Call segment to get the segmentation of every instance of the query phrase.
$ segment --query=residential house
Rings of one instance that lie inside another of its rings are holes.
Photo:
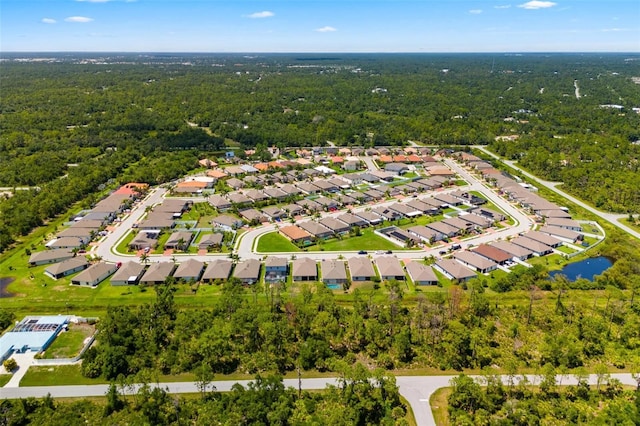
[[[364,256],[357,257],[353,257],[349,258],[348,262],[349,270],[351,277],[351,281],[371,281],[377,276],[374,269],[373,265],[371,261],[368,257]]]
[[[46,247],[50,249],[80,249],[85,245],[81,239],[76,237],[59,237],[47,243]]]
[[[396,257],[392,256],[380,256],[375,259],[375,261],[381,280],[385,281],[394,280],[402,281],[405,280],[405,273],[403,268],[399,261]]]
[[[523,247],[519,246],[507,241],[495,241],[491,243],[491,246],[499,249],[509,254],[513,257],[523,261],[533,256],[533,252]]]
[[[456,260],[450,259],[443,259],[435,262],[434,268],[446,276],[449,280],[455,280],[460,282],[469,280],[476,277],[476,274],[471,270],[464,266]]]
[[[443,207],[444,206],[457,206],[463,203],[464,202],[460,199],[455,197],[449,194],[444,193],[440,194],[437,193],[433,195],[433,198],[441,202]]]
[[[324,196],[317,197],[314,201],[322,206],[325,210],[330,211],[336,210],[339,206],[339,204],[337,200],[331,199]]]
[[[238,207],[247,206],[252,204],[253,202],[252,200],[243,194],[238,192],[233,192],[235,193],[231,193],[227,194],[227,197],[230,202],[234,205]]]
[[[421,239],[403,229],[395,227],[388,228],[384,231],[387,236],[395,239],[405,244],[416,244],[420,243]]]
[[[267,188],[263,190],[264,194],[269,198],[274,199],[281,201],[285,199],[290,195],[278,188]]]
[[[382,223],[384,219],[379,215],[372,211],[368,211],[364,210],[364,211],[355,212],[354,215],[361,219],[365,220],[367,222],[371,225],[374,226]]]
[[[408,232],[418,237],[422,241],[428,244],[431,244],[442,239],[442,234],[424,226],[420,225],[416,225],[411,227],[407,229]]]
[[[438,279],[431,266],[426,265],[417,261],[411,261],[406,265],[406,269],[411,279],[415,285],[438,285]]]
[[[317,222],[313,221],[306,221],[298,223],[298,226],[308,232],[316,238],[321,239],[325,239],[333,236],[334,232],[330,229],[323,225]]]
[[[566,228],[555,226],[543,226],[538,230],[542,233],[547,234],[560,240],[571,243],[575,243],[581,240],[583,240],[584,236],[577,232]]]
[[[326,227],[332,231],[336,234],[348,234],[351,228],[343,222],[336,219],[328,216],[321,219],[318,222]]]
[[[267,200],[269,198],[263,191],[252,189],[244,191],[244,195],[251,199],[254,202],[258,202]]]
[[[405,204],[409,207],[424,214],[435,215],[439,214],[439,208],[432,205],[426,203],[420,199],[414,198]]]
[[[211,196],[208,199],[209,204],[219,211],[225,211],[231,208],[232,206],[231,202],[225,198],[219,195],[215,194]]]
[[[223,239],[223,233],[213,233],[211,234],[204,234],[198,243],[198,250],[207,250],[213,247],[222,247]]]
[[[133,250],[143,250],[145,249],[150,250],[156,248],[158,243],[158,239],[160,232],[159,230],[143,230],[138,232],[134,238],[129,243],[129,248]]]
[[[473,223],[465,220],[465,216],[460,216],[458,217],[452,217],[441,220],[442,223],[449,225],[458,229],[460,231],[457,233],[471,232],[476,228]]]
[[[56,236],[58,238],[62,238],[71,237],[80,239],[83,244],[88,244],[97,233],[97,230],[92,228],[86,228],[70,227],[57,233]]]
[[[67,249],[55,249],[51,250],[46,250],[38,252],[34,252],[30,255],[29,262],[28,260],[30,266],[35,266],[56,263],[61,262],[74,257],[74,253]]]
[[[375,208],[371,211],[380,216],[385,220],[392,221],[400,219],[404,216],[403,215],[395,210],[390,209],[392,208],[382,206]]]
[[[381,180],[389,182],[393,181],[395,176],[397,176],[397,173],[388,171],[378,170],[374,170],[367,173],[373,176],[379,180]]]
[[[94,287],[114,273],[119,267],[115,264],[111,264],[103,262],[99,262],[92,265],[77,275],[71,280],[71,284],[74,285],[87,286]]]
[[[348,173],[350,174],[345,174],[340,177],[352,186],[361,184],[363,181],[362,174],[356,173]]]
[[[322,191],[320,187],[308,182],[302,182],[297,184],[297,188],[301,190],[307,194],[312,195],[310,194],[315,194]]]
[[[323,209],[322,205],[321,205],[313,200],[305,199],[303,199],[298,201],[297,200],[296,204],[302,207],[304,207],[309,214],[316,212],[322,211]]]
[[[562,245],[562,241],[548,234],[538,231],[530,231],[523,235],[525,237],[537,241],[546,245],[550,247],[554,248],[558,247]]]
[[[85,257],[80,256],[68,259],[59,263],[54,264],[46,268],[44,272],[45,274],[55,280],[75,273],[86,269],[89,265]]]
[[[552,253],[553,249],[549,246],[545,244],[535,240],[522,236],[521,236],[509,241],[512,243],[519,246],[524,248],[532,252],[538,256],[543,256]]]
[[[246,259],[246,260],[239,262],[236,266],[233,272],[233,277],[238,279],[242,284],[249,285],[254,284],[258,282],[260,277],[261,262],[256,259]]]
[[[407,204],[399,203],[394,203],[387,208],[394,211],[405,217],[411,218],[416,217],[422,215],[422,211],[413,208]]]
[[[280,187],[280,190],[284,192],[287,196],[296,196],[301,194],[302,192],[298,187],[290,184],[285,184]]]
[[[298,258],[293,261],[292,268],[293,282],[309,281],[318,281],[318,275],[317,264],[315,260],[305,257],[301,257],[303,258]]]
[[[244,223],[241,219],[227,215],[220,215],[213,218],[211,222],[213,227],[222,229],[227,231],[231,231],[238,228],[242,227]]]
[[[262,212],[269,220],[274,221],[286,216],[285,212],[279,208],[274,206],[270,206],[262,209]]]
[[[233,264],[230,260],[222,259],[215,259],[210,262],[204,272],[202,276],[202,280],[206,282],[211,282],[217,280],[227,280],[231,272]]]
[[[349,195],[341,194],[336,194],[335,196],[335,200],[340,204],[344,206],[357,204],[358,200],[355,198]]]
[[[345,161],[343,165],[342,166],[343,169],[347,171],[354,171],[359,170],[361,164],[360,161],[356,160],[348,160],[350,161]]]
[[[189,259],[179,265],[173,275],[175,279],[181,280],[185,282],[195,282],[199,281],[202,275],[205,268],[205,263],[195,259]]]
[[[279,227],[279,232],[295,244],[310,245],[314,239],[314,236],[310,233],[296,225],[291,225],[287,226]]]
[[[492,245],[482,244],[470,250],[474,253],[481,256],[486,258],[496,263],[496,264],[503,265],[510,261],[514,256]]]
[[[365,220],[351,213],[345,213],[337,217],[337,219],[344,223],[349,227],[354,227],[356,226],[361,227],[365,227],[369,225],[369,223]]]
[[[147,285],[153,285],[160,284],[164,283],[167,278],[171,276],[177,266],[172,262],[159,262],[157,263],[152,263],[139,280],[140,284]]]
[[[240,216],[244,218],[245,220],[251,224],[264,222],[266,219],[264,215],[259,211],[255,209],[252,208],[248,209],[242,210],[238,212]]]
[[[143,221],[138,224],[138,228],[141,230],[155,230],[170,229],[175,226],[175,220],[173,214],[168,212],[157,212],[153,211],[148,213],[146,217]]]
[[[347,282],[347,275],[344,261],[332,259],[325,259],[321,261],[321,265],[322,281],[326,284],[343,284]]]
[[[572,219],[561,218],[555,217],[548,217],[545,221],[546,225],[554,226],[578,232],[582,230],[580,223]]]
[[[386,164],[384,168],[385,172],[389,172],[394,173],[398,175],[401,175],[409,171],[409,166],[403,163],[393,162],[394,163],[390,163]]]
[[[477,208],[472,211],[472,213],[477,214],[480,216],[485,217],[493,221],[494,222],[500,222],[505,220],[506,218],[503,214],[490,209],[482,208]]]
[[[303,207],[296,204],[290,204],[283,206],[282,209],[288,216],[293,218],[294,217],[302,215],[305,212]]]
[[[442,222],[443,221],[434,222],[424,225],[428,228],[440,234],[444,237],[450,238],[456,236],[460,230],[457,228],[452,226]]]
[[[265,282],[269,283],[280,282],[286,282],[288,275],[288,261],[285,257],[268,256],[265,260]]]
[[[460,214],[459,217],[464,220],[474,225],[474,228],[479,229],[484,229],[488,228],[492,226],[492,221],[485,217],[480,216],[475,214]]]
[[[139,281],[145,271],[145,267],[141,264],[133,261],[129,261],[122,264],[114,274],[111,278],[111,285],[117,286],[124,285],[136,285]]]
[[[485,257],[470,251],[460,251],[453,254],[453,258],[464,265],[476,271],[484,274],[496,269],[498,265],[493,261]]]
[[[176,231],[178,232],[173,232],[165,243],[164,248],[167,249],[186,251],[188,248],[193,238],[193,233],[186,231]]]

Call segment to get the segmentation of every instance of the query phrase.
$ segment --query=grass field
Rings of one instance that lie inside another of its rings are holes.
[[[448,412],[448,398],[452,391],[452,388],[440,388],[434,392],[430,398],[429,402],[434,416],[435,423],[440,426],[450,425],[449,419]]]
[[[333,239],[314,245],[307,247],[308,251],[348,251],[371,250],[403,250],[399,246],[375,234],[371,228],[362,230],[362,235],[355,237],[345,237],[341,240]]]
[[[61,332],[47,349],[44,354],[44,358],[48,359],[61,358],[71,358],[79,354],[83,347],[85,339],[91,336],[95,330],[95,327],[87,324],[71,324],[67,332]]]
[[[82,376],[79,363],[78,365],[48,366],[31,366],[20,382],[20,386],[46,386],[69,385],[91,385],[108,383],[105,379],[92,379]]]
[[[0,374],[0,387],[2,387],[8,383],[12,377],[12,375],[10,374]]]
[[[271,232],[261,236],[258,240],[256,247],[257,251],[262,253],[275,252],[300,252],[301,250],[294,244],[285,237],[277,232]]]

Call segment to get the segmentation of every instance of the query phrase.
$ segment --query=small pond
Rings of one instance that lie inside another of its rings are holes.
[[[4,298],[13,297],[13,294],[7,291],[7,287],[14,281],[14,278],[10,277],[5,277],[7,278],[0,278],[0,298]]]
[[[580,278],[584,278],[593,282],[595,276],[600,274],[612,266],[613,263],[607,258],[601,255],[600,257],[584,259],[584,260],[566,265],[562,270],[552,271],[550,272],[550,276],[552,277],[558,274],[563,274],[572,282]]]

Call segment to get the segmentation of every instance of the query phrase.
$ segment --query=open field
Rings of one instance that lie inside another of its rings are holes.
[[[256,251],[261,253],[276,252],[299,252],[302,250],[299,248],[285,237],[277,232],[272,232],[263,235],[259,237],[256,247]]]
[[[69,327],[68,331],[64,331],[58,334],[58,335],[54,341],[47,349],[44,354],[43,358],[49,359],[64,358],[71,358],[78,355],[84,346],[84,341],[94,333],[96,327],[86,324],[77,324],[71,323]]]
[[[449,422],[448,407],[448,397],[452,392],[452,388],[440,388],[434,392],[430,398],[429,403],[431,407],[435,421],[438,426],[447,426],[451,423]]]

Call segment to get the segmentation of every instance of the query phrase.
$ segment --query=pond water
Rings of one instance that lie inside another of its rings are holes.
[[[612,264],[611,260],[603,256],[599,257],[586,259],[578,262],[568,264],[561,270],[554,271],[550,272],[550,276],[552,277],[557,274],[562,274],[566,276],[570,282],[576,281],[579,278],[584,278],[593,282],[595,276],[600,274],[613,265]]]
[[[14,278],[10,277],[5,277],[7,278],[0,278],[0,298],[6,298],[13,297],[13,294],[7,291],[7,287],[14,281]]]

